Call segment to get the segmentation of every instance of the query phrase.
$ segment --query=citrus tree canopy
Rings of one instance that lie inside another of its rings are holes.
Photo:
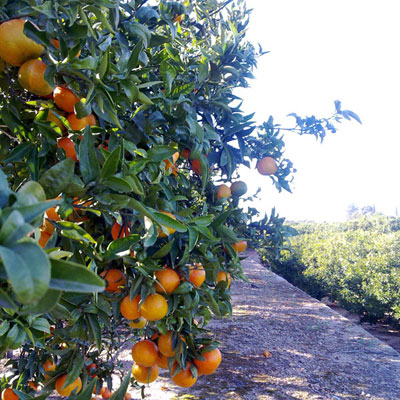
[[[169,368],[174,382],[189,388],[200,375],[213,373],[221,361],[218,345],[206,327],[212,315],[222,316],[231,314],[230,291],[231,279],[243,278],[239,255],[247,246],[246,239],[258,232],[273,238],[271,246],[275,249],[282,241],[282,220],[275,215],[256,226],[249,225],[257,210],[244,214],[238,203],[248,190],[237,174],[240,165],[252,167],[266,185],[272,183],[279,189],[290,190],[293,164],[283,157],[284,141],[272,118],[259,127],[241,111],[241,99],[236,96],[233,89],[247,86],[260,51],[244,39],[249,13],[243,1],[230,1],[4,0],[0,2],[0,208],[0,353],[19,349],[9,361],[10,370],[1,385],[11,397],[30,398],[40,384],[44,398],[54,389],[62,396],[79,393],[79,400],[91,399],[92,390],[109,397],[112,386],[111,375],[119,373],[125,378],[113,398],[122,400],[130,381],[136,386],[156,380],[159,368]],[[313,134],[322,139],[327,131],[335,131],[331,118],[358,118],[351,111],[342,111],[337,101],[334,117],[324,119],[295,117],[299,133]],[[116,354],[126,340],[134,340],[132,377],[122,370]]]

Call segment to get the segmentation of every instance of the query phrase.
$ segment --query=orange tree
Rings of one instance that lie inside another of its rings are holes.
[[[8,362],[8,371],[1,384],[8,397],[31,398],[39,384],[44,398],[55,388],[61,396],[78,395],[80,400],[90,399],[93,389],[108,398],[112,389],[112,374],[124,376],[123,384],[112,396],[122,400],[129,384],[140,386],[157,378],[159,368],[168,368],[175,383],[191,387],[199,375],[212,373],[222,360],[218,345],[206,327],[212,315],[230,315],[230,278],[243,278],[239,255],[246,247],[246,237],[263,231],[263,224],[278,232],[282,229],[278,218],[262,222],[255,228],[250,222],[255,210],[246,215],[239,206],[239,198],[246,193],[246,185],[238,180],[238,166],[257,163],[255,174],[269,175],[278,189],[288,190],[294,166],[282,156],[284,144],[279,128],[271,119],[260,127],[242,112],[234,88],[246,87],[259,54],[244,38],[249,15],[243,1],[196,1],[36,0],[3,0],[0,11],[1,98],[0,103],[0,302],[1,308],[0,351],[17,350]],[[334,116],[324,119],[296,117],[296,131],[323,138],[325,131],[334,131],[331,119],[358,118],[337,103]],[[120,365],[117,354],[124,340],[132,340],[133,378]],[[279,234],[273,245],[279,246]]]

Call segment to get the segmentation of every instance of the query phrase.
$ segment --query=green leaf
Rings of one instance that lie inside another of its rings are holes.
[[[56,226],[60,228],[62,230],[61,233],[64,237],[67,237],[71,239],[80,241],[84,243],[89,243],[96,244],[96,242],[90,234],[84,229],[80,226],[72,222],[66,221],[61,221],[56,223]]]
[[[130,382],[131,374],[131,369],[129,369],[129,373],[127,375],[124,379],[121,385],[113,394],[110,398],[110,400],[124,400],[124,397],[126,393]]]
[[[0,168],[0,207],[3,207],[6,203],[7,205],[8,199],[9,197],[12,192],[9,188],[8,186],[8,182],[6,177],[2,170]]]
[[[105,253],[103,253],[103,257],[106,259],[116,256],[120,253],[129,250],[132,245],[136,243],[140,240],[140,235],[136,234],[131,234],[126,237],[120,238],[113,241],[109,244]]]
[[[103,291],[105,287],[105,281],[85,267],[79,264],[63,260],[57,260],[51,259],[51,274],[50,287],[53,289],[65,291],[82,293],[99,292]]]
[[[7,320],[3,320],[1,324],[0,325],[0,337],[4,335],[8,332],[10,325],[8,321]]]
[[[115,176],[111,176],[103,181],[104,184],[113,190],[124,193],[129,193],[133,191],[133,189],[128,180]]]
[[[37,216],[41,215],[48,209],[62,203],[63,199],[56,199],[54,200],[50,200],[31,205],[14,207],[13,208],[9,207],[3,210],[3,218],[8,217],[12,212],[17,211],[22,215],[25,222],[31,223]]]
[[[94,387],[96,386],[98,379],[96,376],[95,378],[90,381],[86,387],[76,398],[76,400],[91,400],[93,395]]]
[[[214,216],[212,215],[208,215],[206,216],[202,216],[194,218],[192,221],[193,222],[197,225],[202,226],[209,226],[214,218]]]
[[[211,232],[208,228],[204,226],[200,226],[194,225],[193,228],[194,229],[200,233],[200,234],[208,239],[212,240],[213,241],[218,241],[218,239],[213,236]]]
[[[239,241],[239,239],[233,231],[232,229],[222,225],[215,227],[216,232],[218,233],[221,238],[226,239],[230,239],[228,240],[232,243],[235,243]]]
[[[188,225],[189,237],[189,250],[190,252],[193,250],[197,243],[198,242],[199,234],[196,230],[189,226]]]
[[[140,195],[144,195],[144,189],[142,184],[137,176],[133,174],[132,174],[124,177],[125,180],[128,181],[131,186],[133,192]]]
[[[64,388],[74,382],[79,376],[84,366],[84,359],[82,355],[77,353],[72,363],[72,367],[69,371],[67,377],[67,378],[63,386],[63,388]]]
[[[96,155],[93,137],[90,131],[90,127],[87,127],[84,134],[79,146],[79,153],[80,169],[83,180],[86,184],[90,182],[95,181],[99,178],[100,174],[100,169]]]
[[[154,253],[154,254],[150,257],[155,259],[159,258],[162,258],[168,255],[174,243],[174,239],[170,241],[160,249]]]
[[[160,74],[163,80],[168,93],[171,92],[172,86],[172,84],[176,76],[176,71],[174,67],[170,64],[167,61],[163,60],[160,65]]]
[[[34,305],[28,305],[23,307],[21,311],[21,315],[43,314],[44,313],[49,312],[56,306],[59,301],[61,297],[61,291],[49,289],[39,301]]]
[[[100,180],[102,181],[107,178],[110,177],[116,173],[120,159],[121,153],[121,147],[117,146],[108,156],[101,170]]]
[[[0,232],[0,243],[4,245],[15,242],[13,236],[16,230],[21,227],[25,225],[25,221],[21,213],[15,210],[13,210],[8,216],[5,220],[2,226]]]
[[[47,291],[50,280],[50,265],[46,253],[38,246],[34,243],[28,242],[20,243],[8,248],[0,245],[0,256],[7,274],[18,300],[22,303],[31,303],[39,300]]]
[[[137,98],[137,102],[147,105],[152,105],[154,104],[150,98],[146,95],[143,93],[139,91],[138,94]]]
[[[151,161],[159,162],[166,159],[170,158],[173,154],[177,152],[177,149],[173,147],[164,145],[157,145],[148,150],[147,154],[149,159],[153,160]]]
[[[14,311],[18,310],[16,305],[9,295],[2,289],[0,289],[0,305],[1,307],[10,309]],[[0,335],[1,336],[2,336],[1,332]],[[0,327],[1,329],[1,324]]]
[[[87,321],[88,319],[90,329],[93,337],[94,337],[98,351],[101,352],[102,344],[101,328],[100,326],[96,315],[88,313],[89,314],[86,314]]]
[[[143,48],[143,41],[141,40],[140,39],[133,49],[129,59],[127,65],[128,72],[137,67],[139,63],[139,55]]]
[[[39,331],[47,333],[50,333],[50,325],[47,319],[43,318],[36,318],[33,322],[30,327]]]
[[[165,226],[173,228],[177,231],[180,232],[186,232],[187,230],[186,226],[180,222],[172,218],[165,214],[159,212],[155,212],[154,214],[156,222],[163,226]]]
[[[74,171],[75,163],[71,158],[67,158],[59,162],[48,170],[46,170],[39,180],[39,182],[45,191],[48,198],[54,198],[67,189],[71,181]]]

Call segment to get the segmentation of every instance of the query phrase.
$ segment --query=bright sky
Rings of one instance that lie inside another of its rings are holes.
[[[252,88],[239,92],[244,99],[244,110],[249,113],[255,111],[257,122],[263,122],[271,115],[283,126],[291,126],[292,119],[286,117],[291,111],[301,115],[330,116],[334,110],[334,100],[341,100],[343,109],[350,109],[358,114],[364,124],[346,121],[339,125],[337,133],[327,137],[322,145],[312,137],[300,137],[290,133],[286,134],[286,157],[293,161],[297,170],[293,187],[293,194],[283,193],[279,194],[271,184],[269,177],[263,177],[254,170],[245,169],[241,177],[249,186],[249,195],[262,186],[261,199],[254,204],[258,209],[269,213],[272,207],[276,206],[278,212],[289,219],[339,220],[345,218],[348,205],[354,202],[359,205],[375,205],[378,211],[393,215],[397,207],[400,214],[400,84],[400,27],[399,20],[400,0],[267,0],[247,0],[248,8],[254,8],[247,38],[254,43],[260,43],[265,51],[271,51],[260,59],[255,80],[251,82]]]

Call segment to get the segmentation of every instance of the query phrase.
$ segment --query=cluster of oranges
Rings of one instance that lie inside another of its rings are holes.
[[[47,120],[56,124],[64,136],[58,139],[57,146],[65,151],[66,157],[78,161],[77,154],[74,143],[68,136],[66,127],[62,121],[56,114],[66,118],[72,130],[80,131],[88,125],[92,126],[96,125],[96,119],[94,115],[90,114],[82,118],[78,119],[74,111],[74,106],[81,100],[70,88],[63,86],[56,86],[54,90],[45,79],[45,75],[47,66],[40,58],[45,49],[42,45],[35,42],[24,34],[24,26],[26,22],[24,19],[14,19],[4,22],[0,26],[0,60],[3,67],[5,61],[9,66],[19,67],[18,74],[18,80],[21,86],[30,93],[53,100],[58,109],[54,113],[50,108],[48,111]],[[52,39],[51,44],[59,50],[60,45],[58,39]]]

